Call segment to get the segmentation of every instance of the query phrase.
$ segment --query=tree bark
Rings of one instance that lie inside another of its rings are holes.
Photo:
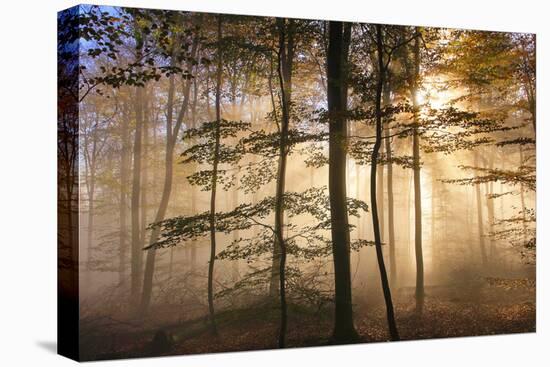
[[[414,113],[413,130],[413,162],[415,213],[415,248],[416,270],[416,289],[415,293],[416,303],[416,309],[417,313],[421,314],[423,309],[424,297],[424,271],[422,241],[422,216],[421,193],[420,140],[418,128],[418,90],[418,83],[420,64],[420,42],[419,37],[415,37],[413,49],[414,65],[414,71],[411,89],[411,98],[413,102]]]
[[[144,248],[146,244],[147,224],[147,209],[148,179],[149,181],[148,172],[148,168],[149,160],[148,162],[149,148],[149,135],[148,131],[149,127],[149,117],[150,119],[149,111],[147,89],[144,90],[143,109],[142,140],[142,148],[141,187],[140,210],[140,218],[141,222],[140,227],[140,239],[141,243],[140,247]]]
[[[487,216],[489,224],[489,255],[492,261],[494,260],[495,252],[495,239],[491,234],[494,230],[495,213],[494,210],[494,200],[491,196],[493,193],[494,185],[493,181],[489,183],[485,183],[486,199]],[[494,160],[495,159],[491,158],[489,164],[489,169],[493,169],[494,164]]]
[[[132,252],[131,269],[131,296],[132,302],[136,307],[138,301],[140,286],[140,282],[142,278],[142,253],[140,233],[140,202],[141,180],[141,155],[143,116],[143,87],[136,87],[135,107],[136,125],[134,138],[133,161],[131,207],[131,224],[132,228],[131,235]],[[135,47],[141,47],[140,45]]]
[[[380,25],[376,25],[377,54],[378,62],[378,79],[376,89],[375,110],[376,108],[376,137],[371,158],[371,177],[370,181],[371,197],[371,204],[373,227],[377,259],[386,307],[387,319],[391,340],[399,340],[399,336],[395,321],[392,297],[385,266],[382,248],[382,239],[378,211],[377,182],[378,154],[382,143],[382,115],[381,106],[382,92],[385,81],[386,69],[387,65],[384,59],[384,53],[382,29]]]
[[[378,164],[377,169],[377,201],[379,213],[380,231],[381,241],[384,242],[385,229],[384,226],[385,222],[384,199],[384,164]],[[380,145],[380,149],[383,153],[384,146],[385,145]]]
[[[94,228],[95,195],[96,173],[96,160],[98,147],[97,144],[97,138],[98,118],[97,111],[95,111],[95,121],[91,123],[90,130],[84,132],[84,154],[85,174],[86,186],[88,198],[88,212],[86,248],[86,263],[85,268],[86,272],[84,278],[84,287],[90,287],[91,277],[90,271],[92,270],[91,262],[92,260],[92,252]],[[91,137],[91,149],[89,145],[90,141],[88,141]]]
[[[165,173],[163,189],[161,198],[154,222],[161,222],[165,218],[172,189],[173,181],[174,155],[174,151],[180,130],[188,109],[191,85],[191,81],[189,79],[185,85],[182,104],[178,113],[174,126],[172,128],[173,118],[173,103],[175,92],[175,84],[174,75],[170,75],[167,113],[167,130],[165,160]],[[147,253],[140,310],[142,314],[146,313],[149,307],[152,293],[152,285],[155,265],[156,249],[150,248]],[[198,33],[194,36],[190,59],[187,64],[189,72],[193,70],[193,61],[196,56],[198,45]],[[157,242],[160,235],[160,227],[155,227],[152,232],[149,243],[151,245]],[[175,57],[172,57],[172,65],[174,67]]]
[[[215,144],[214,148],[213,167],[211,186],[210,211],[210,237],[211,241],[210,256],[208,270],[208,295],[209,315],[211,331],[213,334],[217,334],[217,328],[215,318],[213,287],[214,267],[216,252],[216,204],[217,182],[218,169],[220,146],[221,105],[221,94],[222,70],[223,72],[221,43],[222,37],[222,16],[218,14],[217,37],[217,61],[216,84],[215,100],[216,120],[216,125],[214,131],[214,136]]]
[[[277,236],[275,233],[274,239],[273,254],[272,258],[271,271],[269,291],[269,297],[275,299],[279,290],[279,286],[280,280],[279,276],[280,262],[280,247],[277,243]],[[274,118],[279,126],[279,118],[277,112],[274,89],[273,85],[272,80],[274,76],[273,67],[273,61],[271,57],[270,62],[270,72],[268,80],[268,84],[270,93],[270,97]]]
[[[386,165],[387,173],[387,191],[388,213],[388,244],[389,250],[390,272],[390,283],[394,286],[397,278],[396,271],[395,236],[394,213],[393,177],[392,152],[390,136],[391,136],[391,129],[388,122],[386,129],[385,144],[385,149],[387,161]],[[384,95],[384,105],[388,106],[391,102],[391,85],[389,81],[385,82]],[[383,227],[381,225],[381,233]]]
[[[357,340],[358,336],[353,323],[353,315],[351,285],[350,252],[350,239],[347,210],[346,179],[346,120],[345,116],[347,100],[346,75],[347,48],[344,43],[348,42],[345,33],[349,34],[351,25],[332,21],[329,24],[329,43],[327,55],[327,92],[329,119],[329,192],[330,202],[332,246],[335,282],[335,324],[332,338],[335,343],[345,343]]]
[[[242,117],[242,112],[245,95],[243,90],[239,108],[237,111],[237,83],[238,75],[236,75],[232,78],[231,85],[231,101],[232,105],[231,110],[231,116],[233,120],[240,120]],[[239,188],[238,190],[239,177],[238,170],[233,177],[233,186],[231,192],[231,204],[234,209],[239,205]],[[234,282],[238,281],[239,275],[239,259],[235,259],[231,261],[231,277]],[[240,239],[240,234],[239,230],[232,230],[232,242],[236,242]],[[238,138],[235,138],[234,144],[238,144]]]
[[[282,200],[284,194],[285,182],[280,182],[286,178],[287,144],[288,134],[290,119],[290,105],[292,90],[292,70],[294,55],[294,20],[289,20],[288,28],[284,19],[278,19],[277,24],[279,32],[279,46],[277,62],[278,67],[277,74],[280,88],[282,113],[280,124],[280,144],[279,159],[276,186],[276,195],[281,195],[280,199]],[[286,247],[283,239],[284,215],[284,210],[281,205],[281,214],[275,214],[276,219],[275,228],[276,233],[273,253],[271,274],[270,295],[274,298],[279,292],[279,298],[285,297],[281,293],[281,270],[285,266],[281,263],[282,249]],[[279,215],[280,221],[276,222]],[[284,143],[284,149],[280,148]],[[276,197],[276,202],[280,198]],[[281,236],[277,233],[280,232]]]
[[[479,242],[482,264],[484,268],[487,264],[487,256],[485,244],[484,228],[482,207],[481,190],[480,184],[475,184],[476,203],[477,209],[477,218],[478,230]],[[479,159],[477,150],[474,154],[474,167],[479,167]]]
[[[525,243],[528,239],[527,232],[527,218],[526,214],[525,193],[525,189],[523,183],[520,183],[520,194],[521,210],[522,220],[523,238]],[[522,167],[524,163],[524,158],[523,149],[521,145],[520,146],[519,150],[520,162],[520,167]]]
[[[198,95],[199,91],[198,87],[197,78],[193,78],[193,93],[192,116],[192,127],[195,128],[197,127],[197,113]],[[195,271],[197,263],[196,261],[197,249],[197,241],[193,241],[190,245],[190,265],[191,271]],[[190,189],[191,193],[191,212],[193,215],[197,213],[197,190],[195,186],[191,185]],[[208,105],[208,98],[207,103]]]
[[[121,149],[120,172],[120,185],[119,220],[119,262],[118,266],[119,280],[120,285],[125,283],[125,270],[126,254],[128,242],[127,229],[128,195],[128,191],[129,182],[128,182],[130,167],[130,143],[129,118],[125,110],[124,113],[121,126]]]
[[[430,217],[430,242],[432,250],[432,263],[437,264],[438,269],[440,264],[439,260],[440,250],[442,249],[437,248],[436,243],[436,209],[435,199],[436,195],[436,188],[437,182],[434,169],[432,169],[431,174],[432,181],[431,184],[431,199],[430,208],[431,212]]]
[[[86,269],[88,273],[87,281],[90,282],[90,272],[92,269],[91,260],[92,262],[92,253],[94,233],[94,225],[95,207],[94,203],[95,199],[95,165],[91,167],[89,172],[90,176],[90,180],[88,196],[88,206],[87,241],[87,258]]]
[[[355,195],[356,199],[360,200],[361,198],[361,182],[362,184],[361,175],[361,168],[362,166],[356,163],[355,168],[356,175],[355,186]],[[357,230],[356,238],[359,239],[363,238],[363,222],[362,218],[357,218],[356,227],[357,225]]]
[[[290,121],[290,108],[292,67],[294,52],[293,20],[289,21],[288,28],[284,19],[278,17],[277,22],[279,33],[278,74],[280,87],[282,108],[282,117],[280,127],[279,160],[277,175],[275,203],[275,247],[278,247],[278,266],[279,292],[281,315],[278,344],[280,348],[284,348],[286,335],[287,323],[286,278],[285,270],[287,253],[286,248],[286,243],[284,235],[284,198],[286,178],[287,160],[288,149],[287,145]]]

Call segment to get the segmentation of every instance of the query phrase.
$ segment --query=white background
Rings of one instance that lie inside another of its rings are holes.
[[[0,366],[63,366],[75,363],[55,354],[56,322],[56,11],[78,4],[73,1],[49,0],[39,1],[10,0],[2,2],[0,28],[0,247]],[[550,362],[550,329],[548,280],[549,252],[546,246],[550,238],[548,210],[544,203],[550,204],[548,190],[550,145],[546,145],[550,135],[550,126],[546,120],[549,115],[550,57],[550,8],[544,0],[489,1],[477,0],[430,1],[418,0],[337,0],[329,2],[298,0],[203,0],[125,1],[111,0],[100,4],[218,12],[419,25],[444,26],[537,33],[538,167],[538,221],[537,334],[373,344],[266,352],[255,352],[103,362],[93,365],[140,366],[278,366],[445,366],[548,366]]]

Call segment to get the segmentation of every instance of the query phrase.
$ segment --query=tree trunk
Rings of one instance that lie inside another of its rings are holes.
[[[190,265],[191,271],[195,271],[196,270],[197,262],[196,258],[197,254],[197,245],[196,241],[194,241],[189,245],[191,246],[190,261]],[[197,191],[194,186],[192,186],[191,191],[191,210],[193,215],[197,213]]]
[[[277,238],[275,233],[271,269],[271,273],[269,291],[269,297],[275,299],[279,290],[280,286],[279,270],[280,268],[280,246],[277,245]],[[269,89],[272,108],[275,121],[279,121],[279,119],[276,106],[274,89],[273,85],[272,80],[274,76],[273,71],[273,61],[271,57],[270,62],[270,72],[268,80]],[[278,65],[278,70],[280,67]]]
[[[159,207],[154,222],[159,222],[163,220],[166,212],[171,191],[173,175],[173,147],[167,147],[167,153],[165,159],[165,181]],[[146,264],[144,274],[143,290],[140,307],[140,311],[143,315],[148,309],[150,302],[152,290],[152,283],[156,253],[156,249],[149,249],[147,252]],[[153,244],[157,241],[160,234],[160,230],[157,226],[151,233],[149,244]]]
[[[137,307],[140,287],[140,282],[142,278],[142,251],[140,235],[140,201],[141,179],[141,151],[142,137],[143,115],[143,87],[138,86],[136,89],[135,105],[136,125],[134,140],[132,183],[131,206],[131,224],[132,228],[131,235],[132,250],[131,271],[131,297],[133,305]]]
[[[212,334],[217,334],[217,329],[215,319],[213,285],[214,269],[214,265],[216,253],[216,204],[217,182],[218,169],[220,146],[221,103],[221,94],[222,70],[223,72],[221,43],[222,37],[222,16],[218,14],[217,39],[217,74],[215,98],[216,122],[214,133],[215,146],[214,146],[213,169],[211,185],[210,212],[210,237],[211,241],[210,256],[208,270],[208,295],[209,315],[211,330]]]
[[[424,268],[423,261],[422,238],[422,220],[420,174],[419,141],[419,137],[417,128],[413,128],[413,151],[414,173],[414,189],[415,211],[415,247],[416,269],[416,291],[415,293],[417,305],[417,311],[421,314],[424,300]]]
[[[277,275],[279,279],[279,291],[281,315],[278,344],[280,348],[284,348],[285,342],[287,323],[287,315],[286,292],[285,286],[286,278],[285,270],[286,262],[286,245],[284,233],[284,198],[286,178],[287,158],[288,149],[287,148],[290,120],[290,110],[292,79],[292,68],[294,52],[294,38],[293,29],[294,21],[290,20],[287,28],[285,19],[278,18],[277,22],[279,33],[278,74],[280,87],[282,107],[282,117],[280,127],[279,160],[277,174],[275,204],[275,241],[274,246],[279,248],[279,267]]]
[[[356,199],[361,200],[361,180],[361,168],[362,166],[356,163],[355,168],[356,175],[355,186],[355,195]],[[362,218],[358,217],[357,220],[356,225],[357,227],[356,232],[357,230],[356,238],[359,239],[364,238],[362,237],[363,229],[363,222]]]
[[[279,41],[279,46],[277,62],[278,67],[277,74],[280,86],[282,114],[280,124],[280,143],[279,160],[276,187],[276,195],[280,194],[280,201],[284,197],[285,182],[280,182],[280,180],[285,180],[286,175],[287,147],[286,149],[290,119],[290,106],[292,91],[292,70],[294,54],[294,20],[289,20],[288,28],[284,19],[278,19]],[[282,288],[281,271],[284,267],[282,263],[282,251],[285,247],[283,230],[284,224],[284,210],[281,205],[281,214],[275,214],[275,229],[276,233],[275,240],[272,263],[270,294],[274,298],[278,292],[281,300],[285,297],[280,292]],[[276,203],[279,198],[276,196]],[[284,149],[281,147],[284,143]],[[278,216],[281,216],[278,222]]]
[[[84,132],[84,154],[85,176],[88,199],[88,213],[87,220],[86,243],[86,256],[85,271],[83,278],[83,286],[86,288],[90,288],[91,276],[90,272],[92,269],[91,263],[92,259],[92,253],[94,226],[94,211],[95,207],[94,203],[95,197],[96,169],[97,139],[98,116],[96,111],[95,116],[95,121],[90,123],[90,130]],[[89,145],[89,138],[91,138],[91,148]]]
[[[242,92],[243,96],[238,110],[237,109],[237,96],[236,98],[237,90],[237,76],[235,76],[232,81],[231,88],[231,100],[232,104],[231,111],[231,118],[236,121],[242,118],[243,101],[245,93]],[[234,184],[232,188],[231,195],[231,204],[234,209],[239,205],[239,188],[238,190],[239,177],[238,170],[233,178]],[[236,282],[239,277],[239,259],[235,259],[231,261],[231,277],[232,281]],[[232,242],[236,242],[240,239],[240,234],[239,230],[232,230]],[[238,138],[236,137],[233,144],[238,144]]]
[[[480,184],[475,184],[476,203],[477,209],[477,216],[478,232],[480,249],[482,264],[484,268],[487,264],[487,255],[485,245],[484,229],[483,216],[481,194],[481,189]],[[479,167],[479,161],[478,154],[477,150],[474,154],[474,167]]]
[[[394,214],[393,178],[392,152],[390,136],[391,134],[391,129],[388,122],[386,129],[385,144],[385,149],[387,161],[386,165],[387,173],[387,183],[388,221],[388,244],[389,250],[390,272],[390,283],[394,286],[397,278],[396,271],[395,237]],[[388,106],[391,102],[391,85],[389,81],[385,83],[384,94],[384,105]],[[383,227],[381,225],[381,233]]]
[[[411,198],[413,190],[413,173],[409,172],[407,180],[408,180],[407,189],[407,199],[406,214],[407,236],[407,253],[408,261],[410,262],[412,257],[411,254],[411,228],[412,230],[411,221]]]
[[[87,241],[87,261],[86,265],[87,275],[87,282],[91,281],[91,276],[90,272],[92,269],[91,263],[92,257],[92,252],[94,228],[94,211],[95,207],[94,203],[95,197],[95,161],[90,167],[89,173],[90,177],[89,179],[90,181],[88,188],[88,206]]]
[[[421,201],[420,146],[418,126],[418,103],[417,99],[420,62],[420,42],[419,37],[416,37],[414,43],[414,72],[411,93],[411,98],[413,102],[414,111],[413,134],[413,162],[415,213],[415,248],[416,270],[416,289],[415,293],[416,303],[416,309],[417,313],[421,314],[423,309],[424,297],[424,271],[422,241],[422,210]]]
[[[140,237],[141,243],[140,247],[144,248],[146,244],[147,224],[147,211],[148,175],[148,166],[149,162],[148,158],[149,152],[149,134],[148,132],[150,115],[149,114],[147,90],[144,90],[143,111],[142,140],[142,160],[141,175],[142,173],[141,182],[140,215],[141,224],[140,227]]]
[[[193,103],[191,113],[192,111],[192,127],[195,128],[197,127],[197,113],[198,93],[199,93],[197,80],[195,77],[193,80],[194,93],[193,91]],[[192,241],[190,245],[190,265],[191,271],[195,271],[197,263],[196,261],[197,247],[197,241]],[[191,212],[194,216],[197,212],[197,190],[195,186],[191,184],[190,188],[191,194]],[[207,100],[207,104],[209,104],[208,99]]]
[[[384,164],[378,164],[377,169],[377,179],[376,183],[377,189],[377,201],[379,213],[380,231],[381,241],[384,242],[384,233],[385,235],[384,226],[385,219],[384,204]],[[384,146],[385,145],[381,145],[379,150],[383,152]]]
[[[376,25],[377,52],[378,60],[378,79],[376,89],[376,98],[375,102],[376,114],[376,138],[371,157],[371,176],[370,181],[371,193],[371,205],[374,237],[378,264],[386,308],[387,318],[390,335],[392,340],[399,340],[398,332],[395,321],[392,297],[385,266],[382,248],[382,239],[378,211],[377,182],[377,178],[378,156],[382,141],[382,115],[381,106],[382,92],[385,82],[386,68],[386,64],[384,60],[384,50],[382,37],[382,30],[380,25]]]
[[[174,161],[174,150],[182,124],[188,108],[191,84],[189,79],[185,85],[182,104],[178,113],[174,127],[172,127],[173,111],[173,103],[175,92],[175,83],[174,76],[171,74],[169,82],[169,90],[167,112],[167,130],[165,160],[165,173],[163,189],[161,198],[154,222],[161,222],[165,218],[172,189]],[[140,307],[140,312],[143,314],[147,312],[151,299],[156,253],[156,249],[150,248],[147,252],[146,264],[144,274],[143,289]],[[189,72],[193,70],[192,61],[196,56],[198,45],[198,33],[194,38],[191,53],[191,57],[187,64]],[[151,245],[157,242],[160,235],[160,227],[155,227],[152,232],[149,243]],[[175,58],[173,56],[171,62],[173,67]]]
[[[494,230],[494,222],[495,218],[494,205],[494,200],[491,196],[493,193],[494,185],[493,181],[489,183],[485,183],[487,215],[489,224],[489,255],[492,261],[494,260],[495,252],[495,239],[491,234]],[[493,169],[494,163],[494,159],[490,158],[489,169]]]
[[[527,233],[527,219],[526,212],[525,195],[525,191],[523,183],[520,183],[520,192],[521,212],[522,220],[523,238],[524,242],[527,242],[528,238]],[[522,167],[524,163],[524,158],[523,149],[521,145],[520,146],[519,150],[520,154],[520,167]]]
[[[121,130],[121,149],[120,172],[120,185],[119,220],[119,225],[120,229],[119,236],[119,266],[118,270],[119,276],[119,283],[122,284],[125,282],[125,265],[128,240],[127,232],[128,192],[127,192],[129,184],[128,180],[129,176],[130,167],[129,141],[130,137],[128,115],[127,117],[126,111],[122,119]]]
[[[435,243],[436,241],[436,225],[435,227],[436,219],[436,206],[435,202],[436,192],[436,186],[437,182],[434,169],[432,169],[431,174],[432,181],[431,184],[431,201],[430,208],[431,212],[430,217],[430,234],[431,240],[430,238],[432,253],[432,263],[437,265],[438,269],[440,264],[439,259],[440,249],[436,247]]]
[[[353,316],[351,286],[350,251],[350,239],[347,210],[346,179],[346,120],[345,116],[347,100],[346,75],[347,48],[345,44],[349,41],[350,24],[330,21],[329,26],[329,43],[327,57],[327,70],[328,88],[327,92],[329,119],[329,192],[330,202],[332,246],[335,282],[335,324],[332,338],[335,343],[345,343],[357,340],[358,336],[353,323]]]

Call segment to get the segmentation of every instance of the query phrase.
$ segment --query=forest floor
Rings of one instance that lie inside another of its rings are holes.
[[[536,327],[535,284],[533,280],[487,278],[483,281],[452,286],[427,287],[422,315],[415,311],[414,288],[401,288],[394,293],[394,302],[397,326],[402,340],[455,337],[534,332]],[[121,325],[118,331],[112,327],[106,332],[93,332],[91,337],[84,339],[82,351],[84,360],[141,357],[160,355],[173,355],[271,349],[277,348],[279,310],[272,305],[238,310],[220,311],[217,318],[218,336],[213,336],[204,317],[160,328],[154,328],[130,331]],[[303,307],[291,305],[289,311],[287,342],[288,347],[320,346],[329,344],[332,327],[332,311],[326,309],[322,313],[314,312]],[[389,341],[384,304],[381,300],[358,301],[355,306],[355,323],[361,343]],[[163,317],[169,316],[163,311]]]

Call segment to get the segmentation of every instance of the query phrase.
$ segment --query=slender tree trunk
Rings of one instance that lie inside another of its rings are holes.
[[[90,122],[90,130],[84,132],[83,142],[84,148],[84,163],[85,183],[88,199],[88,213],[87,220],[86,243],[86,260],[84,268],[85,272],[83,278],[83,288],[89,288],[91,279],[91,259],[93,241],[94,225],[94,205],[95,183],[95,161],[97,145],[96,133],[95,131],[98,121],[97,114],[94,122]],[[90,145],[90,137],[91,139],[91,148]]]
[[[125,111],[122,119],[121,130],[121,149],[120,172],[120,185],[119,220],[119,225],[120,229],[119,236],[119,266],[118,270],[119,276],[119,283],[124,285],[125,279],[125,270],[126,254],[128,242],[127,234],[128,190],[129,182],[128,182],[130,167],[129,140],[130,138],[128,117]]]
[[[532,123],[533,131],[536,137],[536,102],[535,97],[531,97],[529,101],[529,109],[532,116]]]
[[[472,244],[473,240],[472,232],[473,222],[473,211],[470,204],[467,207],[467,211],[466,215],[467,219],[466,223],[468,228],[466,240],[467,240],[469,253],[469,262],[473,264],[475,258]],[[472,189],[474,188],[467,187],[467,203],[472,203]]]
[[[191,271],[195,271],[196,270],[197,262],[197,244],[194,240],[191,244],[190,263]],[[191,208],[193,215],[197,213],[197,191],[193,186],[191,193],[192,197],[191,198]]]
[[[275,299],[278,295],[280,288],[280,279],[279,275],[280,271],[280,258],[281,256],[280,251],[281,247],[277,243],[277,236],[275,233],[271,269],[271,273],[269,291],[269,297]],[[270,73],[268,81],[271,101],[274,117],[276,121],[280,121],[277,112],[274,89],[273,85],[272,80],[274,76],[273,67],[273,61],[271,58],[270,63]],[[278,68],[280,68],[279,63],[282,61],[278,61]],[[278,74],[280,71],[278,70]]]
[[[90,287],[92,278],[91,272],[93,269],[92,263],[93,259],[93,245],[95,229],[94,227],[95,221],[95,211],[96,177],[98,156],[100,153],[102,147],[99,143],[98,139],[99,117],[97,110],[95,116],[95,120],[89,134],[84,136],[85,153],[86,179],[86,183],[88,198],[88,215],[87,238],[86,261],[86,270],[84,281],[84,287]],[[88,135],[91,137],[91,150],[89,150],[88,143]]]
[[[377,201],[379,213],[380,231],[381,241],[384,242],[385,233],[384,226],[385,222],[384,199],[384,164],[378,164],[377,169],[377,179],[376,183],[377,189]],[[383,154],[384,145],[381,145],[380,150]]]
[[[281,196],[276,198],[276,203],[280,198],[281,214],[275,214],[276,219],[275,228],[276,234],[273,254],[272,265],[270,291],[270,296],[275,297],[278,293],[281,303],[286,296],[280,293],[283,288],[284,280],[281,280],[281,270],[286,266],[282,262],[282,250],[284,249],[286,258],[286,249],[283,230],[284,226],[284,216],[283,199],[285,186],[285,182],[280,182],[280,180],[285,180],[286,175],[287,147],[286,149],[290,119],[290,106],[292,90],[292,70],[294,54],[294,20],[290,20],[287,27],[286,21],[282,19],[278,19],[279,39],[279,48],[277,60],[277,74],[280,86],[282,114],[280,124],[280,145],[279,160],[276,187],[276,194]],[[279,345],[284,344],[284,335],[280,335]],[[280,148],[284,143],[284,149]]]
[[[413,173],[410,171],[407,180],[408,180],[407,189],[407,201],[406,214],[407,236],[407,244],[408,254],[407,252],[408,261],[411,262],[412,258],[411,253],[411,249],[412,245],[411,240],[411,228],[412,230],[411,221],[411,201],[413,189]]]
[[[232,120],[240,120],[242,116],[242,98],[239,110],[238,112],[237,107],[237,96],[236,98],[237,91],[237,87],[236,76],[232,82],[231,89],[232,96],[231,99],[232,105],[231,110]],[[231,204],[234,209],[239,205],[239,188],[238,190],[239,177],[238,170],[233,179],[234,186],[232,187],[231,196]],[[239,277],[239,259],[235,259],[231,261],[231,277],[233,281],[237,281]],[[232,241],[236,242],[240,239],[240,234],[239,230],[232,230]],[[235,138],[234,144],[238,144],[238,138]]]
[[[193,89],[194,87],[193,95],[193,99],[194,97],[191,113],[192,111],[192,127],[195,128],[197,127],[197,115],[198,93],[199,93],[197,80],[195,77],[193,80]],[[193,241],[190,245],[190,265],[191,271],[195,271],[197,263],[196,259],[197,251],[197,241]],[[194,216],[197,212],[197,188],[192,184],[190,188],[191,192],[191,212]],[[207,103],[209,106],[209,102],[207,98]]]
[[[173,153],[174,147],[172,142],[168,142],[166,147],[165,164],[165,177],[163,189],[159,206],[154,222],[159,222],[163,220],[166,212],[171,191],[173,176]],[[140,306],[140,310],[141,314],[145,314],[149,308],[152,292],[152,285],[156,253],[156,249],[148,249],[147,254],[143,282],[143,287]],[[149,244],[153,244],[157,241],[160,234],[160,229],[156,226],[151,233]]]
[[[520,183],[520,191],[521,213],[522,219],[523,239],[525,243],[528,239],[527,232],[527,219],[526,212],[525,195],[525,191],[523,183]],[[524,163],[524,158],[523,149],[521,145],[520,146],[519,150],[520,156],[520,167],[522,167]]]
[[[355,184],[355,195],[356,199],[361,200],[361,165],[357,164],[355,166],[356,177]],[[356,222],[357,230],[357,239],[361,239],[362,238],[363,222],[362,218],[357,218],[357,224]]]
[[[92,269],[91,263],[92,257],[92,253],[94,228],[94,224],[95,206],[94,202],[95,198],[95,174],[96,176],[95,161],[91,166],[89,172],[90,178],[88,197],[88,207],[87,240],[87,262],[86,267],[88,274],[88,281],[90,281],[90,274],[89,274]]]
[[[210,211],[210,237],[211,241],[210,256],[208,270],[208,295],[209,315],[212,334],[217,334],[217,328],[215,320],[213,285],[214,269],[214,265],[216,253],[216,204],[217,182],[220,145],[221,106],[221,94],[222,70],[223,72],[221,43],[222,37],[222,16],[218,14],[217,39],[217,70],[215,99],[216,121],[216,126],[214,132],[214,136],[215,144],[214,148],[213,167],[211,186]]]
[[[87,217],[88,221],[87,225],[86,234],[85,253],[83,250],[81,255],[83,263],[83,273],[79,281],[81,284],[81,288],[85,289],[89,288],[91,275],[90,273],[91,265],[91,256],[90,258],[92,244],[93,218],[93,194],[91,188],[92,184],[91,183],[92,179],[90,173],[91,159],[89,151],[89,138],[92,133],[93,128],[88,131],[87,132],[86,127],[82,133],[83,137],[83,143],[84,150],[83,154],[84,158],[84,182],[86,189],[86,193],[88,197],[88,213]],[[81,191],[79,187],[79,192]]]
[[[487,264],[487,256],[485,244],[484,228],[482,207],[481,190],[480,184],[476,184],[475,187],[476,200],[477,212],[477,216],[478,232],[480,249],[482,264],[484,268]],[[479,168],[479,161],[478,154],[477,150],[474,154],[474,166]]]
[[[238,181],[239,183],[238,173],[236,173],[234,178],[235,183],[232,189],[232,198],[231,202],[234,209],[239,205],[239,196]],[[234,282],[239,279],[239,259],[235,259],[231,261],[231,277]],[[232,232],[232,242],[238,242],[240,237],[240,233],[237,229]]]
[[[285,270],[287,253],[284,232],[284,199],[286,178],[287,158],[287,143],[289,131],[290,119],[290,107],[292,82],[291,82],[294,47],[293,20],[289,21],[288,28],[284,19],[278,17],[277,22],[279,33],[278,72],[281,96],[282,108],[282,117],[280,127],[279,160],[277,175],[275,203],[275,247],[279,247],[279,267],[278,272],[281,315],[278,344],[280,349],[285,347],[285,341],[287,325],[287,308],[285,283],[286,281],[286,275]]]
[[[388,244],[389,250],[390,272],[390,283],[394,286],[397,278],[396,271],[395,237],[394,212],[393,178],[392,152],[390,136],[391,134],[391,129],[388,122],[386,129],[385,144],[385,149],[387,161],[386,165],[387,173],[387,181],[388,219]],[[384,94],[384,105],[389,106],[391,103],[391,85],[389,81],[385,83]],[[383,227],[381,225],[381,233]]]
[[[131,224],[132,228],[131,235],[132,251],[131,272],[131,296],[133,305],[137,307],[140,287],[140,282],[142,278],[142,253],[140,233],[140,202],[141,180],[141,150],[142,138],[143,116],[143,87],[136,87],[135,107],[136,123],[134,141],[132,183],[131,206]]]
[[[489,242],[490,246],[489,249],[489,253],[491,260],[494,260],[495,252],[495,240],[492,234],[491,234],[494,230],[495,213],[494,212],[494,199],[490,196],[493,194],[494,184],[493,182],[485,183],[486,199],[487,214],[489,225]],[[490,159],[489,169],[493,169],[494,163],[494,159]]]
[[[143,116],[144,116],[142,128],[142,163],[141,172],[142,176],[141,179],[140,218],[141,222],[140,229],[140,237],[141,243],[140,247],[144,248],[146,244],[147,224],[147,209],[148,179],[149,181],[148,172],[148,168],[149,162],[148,158],[149,152],[149,120],[150,116],[149,113],[147,92],[145,89],[143,104]]]
[[[379,151],[382,143],[382,118],[381,103],[383,87],[385,83],[386,67],[386,63],[384,60],[384,49],[382,37],[382,30],[380,25],[376,25],[377,52],[378,60],[378,80],[376,90],[376,98],[375,102],[376,114],[376,138],[371,157],[371,177],[370,181],[371,193],[371,206],[374,236],[378,265],[386,307],[387,319],[391,340],[399,340],[399,336],[395,321],[392,297],[385,266],[382,247],[382,238],[378,212],[377,183],[376,177],[377,173]]]
[[[422,238],[422,220],[421,197],[420,169],[419,148],[419,137],[417,128],[413,128],[413,151],[414,173],[414,188],[415,210],[415,247],[416,269],[416,293],[415,293],[417,305],[417,310],[420,314],[422,311],[424,299],[424,268],[423,261]]]
[[[494,232],[494,224],[495,220],[494,207],[494,199],[490,197],[487,200],[487,205],[489,225],[491,233],[492,233]],[[495,254],[495,240],[492,234],[491,234],[490,243],[490,252],[491,258],[494,258]],[[494,192],[494,184],[492,181],[488,186],[487,191],[488,189],[488,195],[492,195]]]
[[[235,183],[232,189],[232,198],[231,203],[233,208],[236,208],[239,204],[239,194],[238,196],[239,191],[238,184],[239,180],[237,172],[234,179]],[[239,259],[235,259],[231,261],[231,278],[235,283],[239,278]],[[239,242],[240,234],[238,230],[232,230],[232,242]]]
[[[169,81],[169,89],[167,119],[167,130],[165,160],[165,173],[163,189],[158,209],[154,221],[155,223],[163,221],[167,211],[173,184],[174,151],[180,130],[188,109],[191,85],[191,81],[188,80],[184,88],[182,104],[178,113],[174,127],[172,127],[173,109],[173,103],[175,92],[175,82],[172,74]],[[144,273],[143,288],[140,308],[140,312],[143,314],[147,312],[151,300],[156,253],[156,249],[150,248],[147,252],[146,264]],[[198,32],[194,38],[191,53],[191,57],[187,64],[188,70],[193,71],[192,62],[196,57],[198,45]],[[157,242],[160,235],[160,227],[155,227],[152,232],[149,243],[151,245]],[[176,57],[172,57],[172,64]]]
[[[347,100],[346,79],[347,44],[351,25],[330,21],[329,26],[329,43],[327,57],[327,93],[329,117],[329,190],[331,217],[331,228],[335,283],[335,315],[333,337],[334,343],[344,343],[357,340],[358,336],[354,326],[353,319],[350,259],[350,240],[347,209],[346,180],[346,120],[345,116]]]
[[[159,222],[163,220],[166,213],[172,186],[173,178],[173,146],[170,144],[167,148],[168,151],[165,160],[166,164],[165,171],[165,181],[160,204],[155,218],[155,222]],[[154,268],[156,253],[156,249],[148,249],[147,254],[146,264],[144,276],[143,290],[141,304],[141,312],[145,313],[149,306],[151,297]],[[157,241],[161,231],[155,227],[152,232],[149,244],[153,244]]]
[[[416,303],[416,310],[418,314],[422,313],[424,301],[424,268],[423,259],[422,236],[422,216],[421,193],[420,138],[418,128],[418,106],[417,99],[420,62],[420,42],[419,37],[416,37],[414,43],[414,73],[411,91],[411,98],[413,102],[414,111],[413,134],[413,162],[415,213],[415,248],[416,270],[416,289],[415,293]]]
[[[69,158],[66,163],[65,176],[66,181],[65,184],[66,199],[67,231],[67,242],[65,247],[68,251],[67,257],[63,259],[69,260],[69,264],[66,266],[71,274],[66,285],[69,291],[79,290],[79,277],[78,275],[80,267],[79,262],[79,253],[75,250],[79,247],[74,245],[79,242],[79,216],[77,215],[78,211],[78,197],[75,197],[75,189],[78,190],[78,170],[74,168],[78,166],[77,158]],[[75,147],[78,147],[78,138],[76,138]],[[78,299],[78,294],[76,294],[76,298]]]
[[[431,211],[430,218],[430,235],[431,239],[430,239],[432,251],[432,259],[433,257],[432,263],[437,264],[438,268],[440,264],[439,259],[440,249],[436,245],[436,225],[435,227],[436,221],[436,205],[435,201],[436,193],[436,188],[437,182],[435,174],[435,169],[432,169],[431,174],[432,181],[431,184],[431,202],[430,207]]]

